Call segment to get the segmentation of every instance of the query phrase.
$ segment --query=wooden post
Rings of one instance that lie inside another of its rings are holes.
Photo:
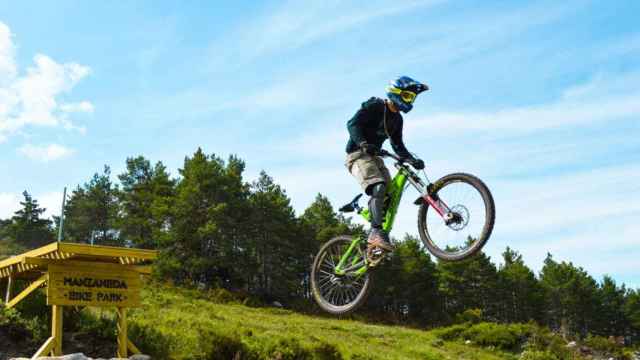
[[[117,357],[122,358],[128,358],[127,350],[128,340],[127,333],[127,329],[126,308],[118,308],[117,310],[118,318],[118,322],[117,327],[118,331],[117,342],[118,344]]]
[[[52,305],[52,338],[54,338],[55,344],[52,350],[54,356],[62,356],[62,344],[63,336],[62,332],[63,326],[63,307],[58,305]]]
[[[5,307],[9,308],[13,307],[21,301],[31,293],[36,290],[47,281],[47,275],[43,275],[38,279],[28,286],[28,287],[5,304]]]
[[[6,293],[5,300],[5,304],[9,303],[9,302],[11,299],[11,294],[13,282],[13,275],[10,275],[8,278]]]

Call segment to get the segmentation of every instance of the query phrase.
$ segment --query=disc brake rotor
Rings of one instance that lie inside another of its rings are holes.
[[[450,208],[450,212],[451,216],[446,222],[448,227],[455,231],[460,231],[466,227],[469,222],[470,214],[467,208],[463,205],[458,204]]]

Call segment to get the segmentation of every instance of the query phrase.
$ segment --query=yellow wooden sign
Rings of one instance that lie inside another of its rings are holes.
[[[117,312],[118,345],[117,358],[127,358],[129,353],[141,353],[127,337],[127,321],[126,316],[127,308],[140,306],[141,275],[151,273],[151,268],[147,263],[157,258],[157,251],[70,243],[56,242],[4,260],[0,260],[0,280],[8,279],[4,306],[10,308],[15,306],[29,295],[43,286],[47,286],[47,302],[52,308],[51,335],[32,357],[34,359],[48,354],[62,356],[63,332],[63,309],[65,305],[78,306],[115,307]],[[12,297],[12,286],[17,279],[29,282],[28,286],[18,294]]]
[[[140,307],[140,290],[142,286],[139,272],[132,269],[127,269],[120,265],[113,264],[93,264],[93,266],[84,266],[70,262],[68,264],[50,265],[48,275],[47,301],[48,305],[62,305],[108,307]]]

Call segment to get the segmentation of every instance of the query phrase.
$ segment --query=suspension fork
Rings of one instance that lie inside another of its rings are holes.
[[[423,199],[433,207],[434,209],[443,219],[448,220],[450,216],[450,210],[448,206],[441,199],[437,198],[437,200],[429,194],[425,194],[427,195],[423,195]]]
[[[433,184],[429,183],[428,185],[424,184],[421,178],[416,176],[408,176],[409,181],[422,195],[423,200],[429,204],[445,221],[449,221],[451,216],[451,211],[447,204],[435,194],[431,195],[434,191],[433,190]]]

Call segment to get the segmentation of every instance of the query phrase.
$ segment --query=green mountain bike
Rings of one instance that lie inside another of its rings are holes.
[[[421,240],[428,251],[439,259],[447,261],[458,261],[469,257],[481,250],[488,240],[493,229],[495,217],[495,208],[493,198],[487,186],[475,176],[464,173],[455,173],[447,175],[431,184],[423,170],[424,180],[398,157],[382,149],[380,156],[394,158],[397,173],[387,186],[383,229],[390,233],[404,191],[411,185],[421,194],[414,203],[418,207],[418,230]],[[367,237],[342,235],[334,238],[323,245],[314,259],[311,275],[312,292],[317,303],[324,310],[335,315],[345,315],[359,307],[366,299],[372,284],[372,271],[385,257],[385,253],[378,249],[367,253]],[[359,194],[349,203],[340,208],[340,212],[351,212],[355,211],[368,221],[370,217],[368,209],[363,209],[357,202],[363,194]]]

